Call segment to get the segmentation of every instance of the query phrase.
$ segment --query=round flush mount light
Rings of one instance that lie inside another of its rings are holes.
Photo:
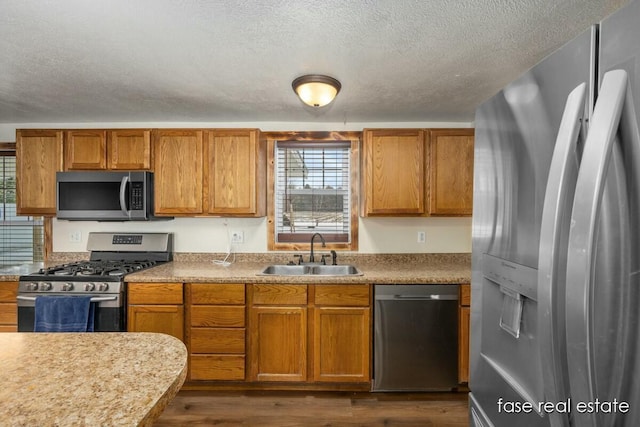
[[[305,104],[314,107],[321,107],[331,103],[341,88],[341,83],[337,80],[331,77],[323,75],[305,75],[295,79],[292,83],[293,90]]]

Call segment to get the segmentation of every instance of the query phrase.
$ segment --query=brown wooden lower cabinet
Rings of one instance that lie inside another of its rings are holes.
[[[129,331],[151,331],[168,333],[184,340],[189,352],[189,383],[196,387],[213,387],[217,386],[269,388],[308,387],[325,390],[340,389],[369,390],[371,371],[372,326],[371,321],[371,285],[351,284],[298,285],[292,284],[192,283],[128,283]]]
[[[17,308],[16,299],[18,286],[18,282],[0,282],[0,332],[17,332]]]
[[[314,359],[313,380],[319,382],[369,382],[370,334],[370,323],[369,308],[351,307],[316,307],[314,311]]]
[[[189,351],[189,380],[194,381],[245,381],[246,345],[245,308],[245,284],[224,284],[186,283],[188,329],[187,330],[187,344]]]
[[[460,284],[459,311],[459,315],[458,346],[459,350],[458,363],[458,367],[459,383],[468,383],[469,379],[469,354],[470,348],[469,344],[470,328],[470,311],[471,293],[469,284]]]
[[[249,286],[249,299],[250,303],[249,314],[249,381],[299,382],[307,381],[307,285],[268,285],[256,284]]]
[[[370,285],[327,285],[253,285],[249,288],[251,293],[249,352],[250,380],[255,381],[321,383],[369,383],[371,350]]]
[[[129,283],[127,289],[128,296],[127,323],[127,331],[132,332],[153,332],[166,333],[184,341],[184,320],[183,287],[181,283]]]

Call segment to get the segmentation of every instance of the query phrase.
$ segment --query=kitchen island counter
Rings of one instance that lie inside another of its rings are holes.
[[[151,333],[0,333],[0,383],[2,387],[0,391],[0,425],[27,426],[141,425],[151,425],[173,398],[184,382],[187,370],[187,352],[183,343],[168,335]]]

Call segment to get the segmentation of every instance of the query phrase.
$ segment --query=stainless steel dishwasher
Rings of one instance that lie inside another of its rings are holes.
[[[458,385],[458,338],[458,285],[375,285],[374,323],[374,366],[373,391],[420,391],[451,390]]]

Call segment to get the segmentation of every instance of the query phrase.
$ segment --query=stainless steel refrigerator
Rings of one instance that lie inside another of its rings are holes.
[[[553,53],[479,107],[476,114],[472,274],[470,414],[471,426],[639,426],[640,422],[640,140],[640,1],[633,1]]]

